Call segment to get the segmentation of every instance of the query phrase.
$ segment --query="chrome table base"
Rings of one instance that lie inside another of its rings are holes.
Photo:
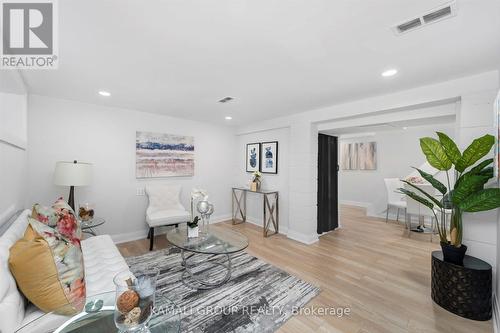
[[[207,260],[199,262],[196,262],[192,259],[197,253],[192,253],[186,256],[185,251],[181,249],[182,266],[184,267],[184,271],[182,275],[182,283],[186,286],[193,289],[211,289],[219,286],[225,283],[230,279],[232,271],[231,258],[229,254],[218,254],[212,256],[224,256],[227,262],[223,263],[212,260]],[[222,278],[210,278],[209,273],[214,269],[216,269],[220,267],[226,272]],[[204,268],[198,272],[195,271],[197,267],[202,265],[210,265],[211,267]]]

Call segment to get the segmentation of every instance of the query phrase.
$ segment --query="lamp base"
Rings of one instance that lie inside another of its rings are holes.
[[[72,211],[75,211],[74,196],[74,186],[70,186],[70,191],[68,201],[69,206],[74,210]]]

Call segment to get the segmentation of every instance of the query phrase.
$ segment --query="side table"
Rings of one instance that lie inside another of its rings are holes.
[[[102,225],[106,222],[105,219],[98,217],[94,217],[92,220],[88,221],[80,221],[81,225],[82,232],[96,237],[97,233],[94,228],[95,228]]]
[[[432,259],[431,292],[432,298],[438,305],[451,312],[465,318],[482,321],[489,320],[492,316],[492,267],[487,263],[477,258],[466,255],[462,266],[457,265],[443,261],[443,255],[441,251],[434,251],[432,254]]]
[[[247,214],[247,206],[246,201],[247,197],[247,193],[255,193],[263,196],[263,236],[266,237],[280,233],[279,232],[279,192],[272,190],[263,190],[251,191],[250,189],[238,187],[232,187],[232,225],[246,222]],[[274,231],[270,234],[272,224]],[[237,218],[241,215],[241,220]],[[238,192],[240,192],[239,198],[238,196]]]

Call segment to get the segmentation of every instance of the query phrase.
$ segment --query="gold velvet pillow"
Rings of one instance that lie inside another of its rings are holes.
[[[59,200],[55,205],[58,217],[56,225],[52,227],[29,216],[29,224],[24,236],[13,245],[10,250],[9,267],[16,280],[18,286],[23,293],[32,303],[45,312],[55,311],[61,314],[71,314],[81,311],[85,302],[85,288],[83,264],[83,258],[80,246],[80,240],[74,236],[77,228],[77,223],[71,208],[61,207]]]

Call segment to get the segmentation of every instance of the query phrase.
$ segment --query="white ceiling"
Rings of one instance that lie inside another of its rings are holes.
[[[397,37],[390,28],[394,25],[418,16],[445,2],[436,0],[147,0],[59,0],[59,28],[60,61],[58,71],[22,71],[31,93],[140,110],[205,121],[239,124],[295,113],[354,99],[415,87],[500,67],[500,0],[458,0],[458,16]],[[398,76],[383,79],[379,73],[393,66],[399,70]],[[236,99],[224,105],[216,102],[227,95]],[[97,95],[98,90],[109,90],[113,95],[107,98]],[[223,119],[227,114],[234,118],[229,122]]]

